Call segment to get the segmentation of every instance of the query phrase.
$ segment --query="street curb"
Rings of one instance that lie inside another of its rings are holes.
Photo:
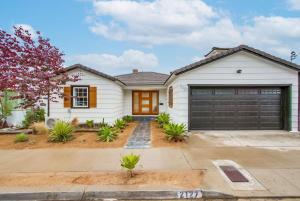
[[[198,189],[199,190],[183,191],[88,191],[66,192],[5,192],[0,192],[0,201],[14,201],[18,200],[23,201],[27,200],[42,201],[61,201],[59,200],[68,201],[93,201],[110,199],[111,200],[161,200],[180,199],[178,200],[187,199],[227,199],[234,198],[233,196],[217,192],[211,191],[202,190]]]

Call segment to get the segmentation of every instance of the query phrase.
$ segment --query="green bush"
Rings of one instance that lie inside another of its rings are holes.
[[[23,127],[28,128],[32,123],[37,122],[41,122],[45,120],[45,113],[44,109],[40,108],[36,109],[33,109],[26,111],[25,118],[22,123]]]
[[[126,126],[126,122],[122,119],[117,119],[115,122],[114,126],[118,129],[123,130]]]
[[[156,118],[156,120],[158,123],[160,127],[162,127],[166,124],[169,124],[170,122],[170,115],[166,113],[160,113]]]
[[[122,118],[124,121],[130,123],[128,122],[133,122],[134,120],[133,116],[127,115]]]
[[[86,124],[88,128],[93,128],[94,126],[94,121],[92,120],[86,120]]]
[[[186,128],[184,124],[168,123],[170,124],[165,124],[163,128],[167,138],[169,141],[173,141],[177,142],[178,141],[182,141],[184,139],[185,135]]]
[[[17,134],[15,140],[16,143],[21,142],[25,142],[29,140],[29,139],[28,135],[24,133],[19,133],[21,134]]]
[[[135,155],[131,153],[132,154],[128,155],[122,156],[121,161],[121,167],[125,168],[126,169],[127,169],[130,174],[130,177],[133,177],[133,171],[140,159],[140,156],[139,155]]]
[[[63,121],[57,121],[54,126],[50,133],[49,137],[49,141],[54,142],[66,142],[72,139],[73,137],[72,133],[73,133],[74,128],[73,127],[70,123]]]
[[[114,128],[107,126],[103,126],[105,127],[101,127],[97,134],[98,135],[98,139],[104,142],[111,142],[113,141],[117,138],[118,130]]]
[[[12,92],[5,90],[2,92],[0,92],[0,128],[8,126],[7,125],[7,118],[11,115],[15,105],[14,103],[15,101],[11,99],[12,97]]]

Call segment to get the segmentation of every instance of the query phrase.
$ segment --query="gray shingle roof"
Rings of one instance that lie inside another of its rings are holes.
[[[120,80],[124,83],[129,86],[136,85],[163,85],[166,80],[169,76],[170,75],[160,73],[152,72],[136,72],[138,73],[134,73],[121,75],[116,76],[116,78]]]
[[[108,75],[104,73],[98,71],[89,67],[79,64],[75,64],[71,66],[65,68],[66,71],[68,71],[78,68],[89,72],[97,75],[103,77],[112,81],[118,81],[124,84],[126,83],[124,83],[115,77]]]
[[[280,64],[298,71],[300,70],[300,66],[296,64],[280,58],[272,55],[260,50],[259,50],[245,45],[241,45],[233,48],[230,48],[226,51],[217,54],[204,59],[173,71],[172,74],[178,75],[186,72],[206,64],[222,58],[233,54],[240,51],[245,51],[250,53],[261,57],[272,61]]]

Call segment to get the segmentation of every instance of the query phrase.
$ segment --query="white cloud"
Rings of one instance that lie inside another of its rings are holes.
[[[25,30],[29,30],[28,31],[31,35],[34,40],[37,36],[36,31],[31,25],[27,24],[16,24],[13,26],[17,27],[21,27]]]
[[[290,9],[293,10],[300,10],[300,0],[287,0],[287,2],[289,6]]]
[[[80,63],[82,64],[96,69],[100,71],[105,73],[116,74],[128,73],[131,69],[136,68],[140,70],[147,70],[152,69],[158,66],[159,62],[157,57],[153,54],[149,53],[145,53],[141,51],[129,49],[125,51],[119,56],[111,54],[88,54],[74,55],[66,56],[66,64],[71,65],[76,63]]]
[[[165,0],[143,1],[117,0],[111,1],[93,0],[94,16],[90,18],[90,29],[94,33],[109,39],[120,41],[133,41],[148,46],[167,44],[176,44],[193,47],[202,50],[207,50],[213,46],[230,47],[242,44],[246,44],[283,56],[288,55],[291,50],[299,47],[300,43],[300,25],[299,27],[300,18],[287,18],[279,16],[257,16],[243,24],[235,24],[229,15],[223,14],[227,12],[218,10],[208,5],[201,0]],[[300,0],[290,0],[297,5]]]

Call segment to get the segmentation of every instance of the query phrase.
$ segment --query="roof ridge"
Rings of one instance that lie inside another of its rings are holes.
[[[78,68],[85,70],[89,72],[108,79],[112,81],[118,81],[123,84],[126,85],[126,84],[117,78],[113,76],[109,75],[94,69],[86,66],[79,63],[75,64],[74,64],[65,68],[66,71],[68,71]]]
[[[132,73],[122,74],[114,76],[115,77],[123,76],[135,74],[142,73],[152,73],[164,75],[169,76],[169,74],[162,73],[151,71],[140,71],[142,72]]]
[[[171,76],[173,74],[177,75],[187,71],[195,68],[199,65],[203,65],[232,54],[242,50],[247,51],[254,54],[258,54],[257,55],[281,64],[295,69],[300,70],[300,65],[297,64],[286,60],[276,56],[270,54],[261,50],[256,49],[247,45],[241,44],[241,45],[231,48],[227,50],[203,59],[188,65],[182,67],[175,70],[171,72]]]

